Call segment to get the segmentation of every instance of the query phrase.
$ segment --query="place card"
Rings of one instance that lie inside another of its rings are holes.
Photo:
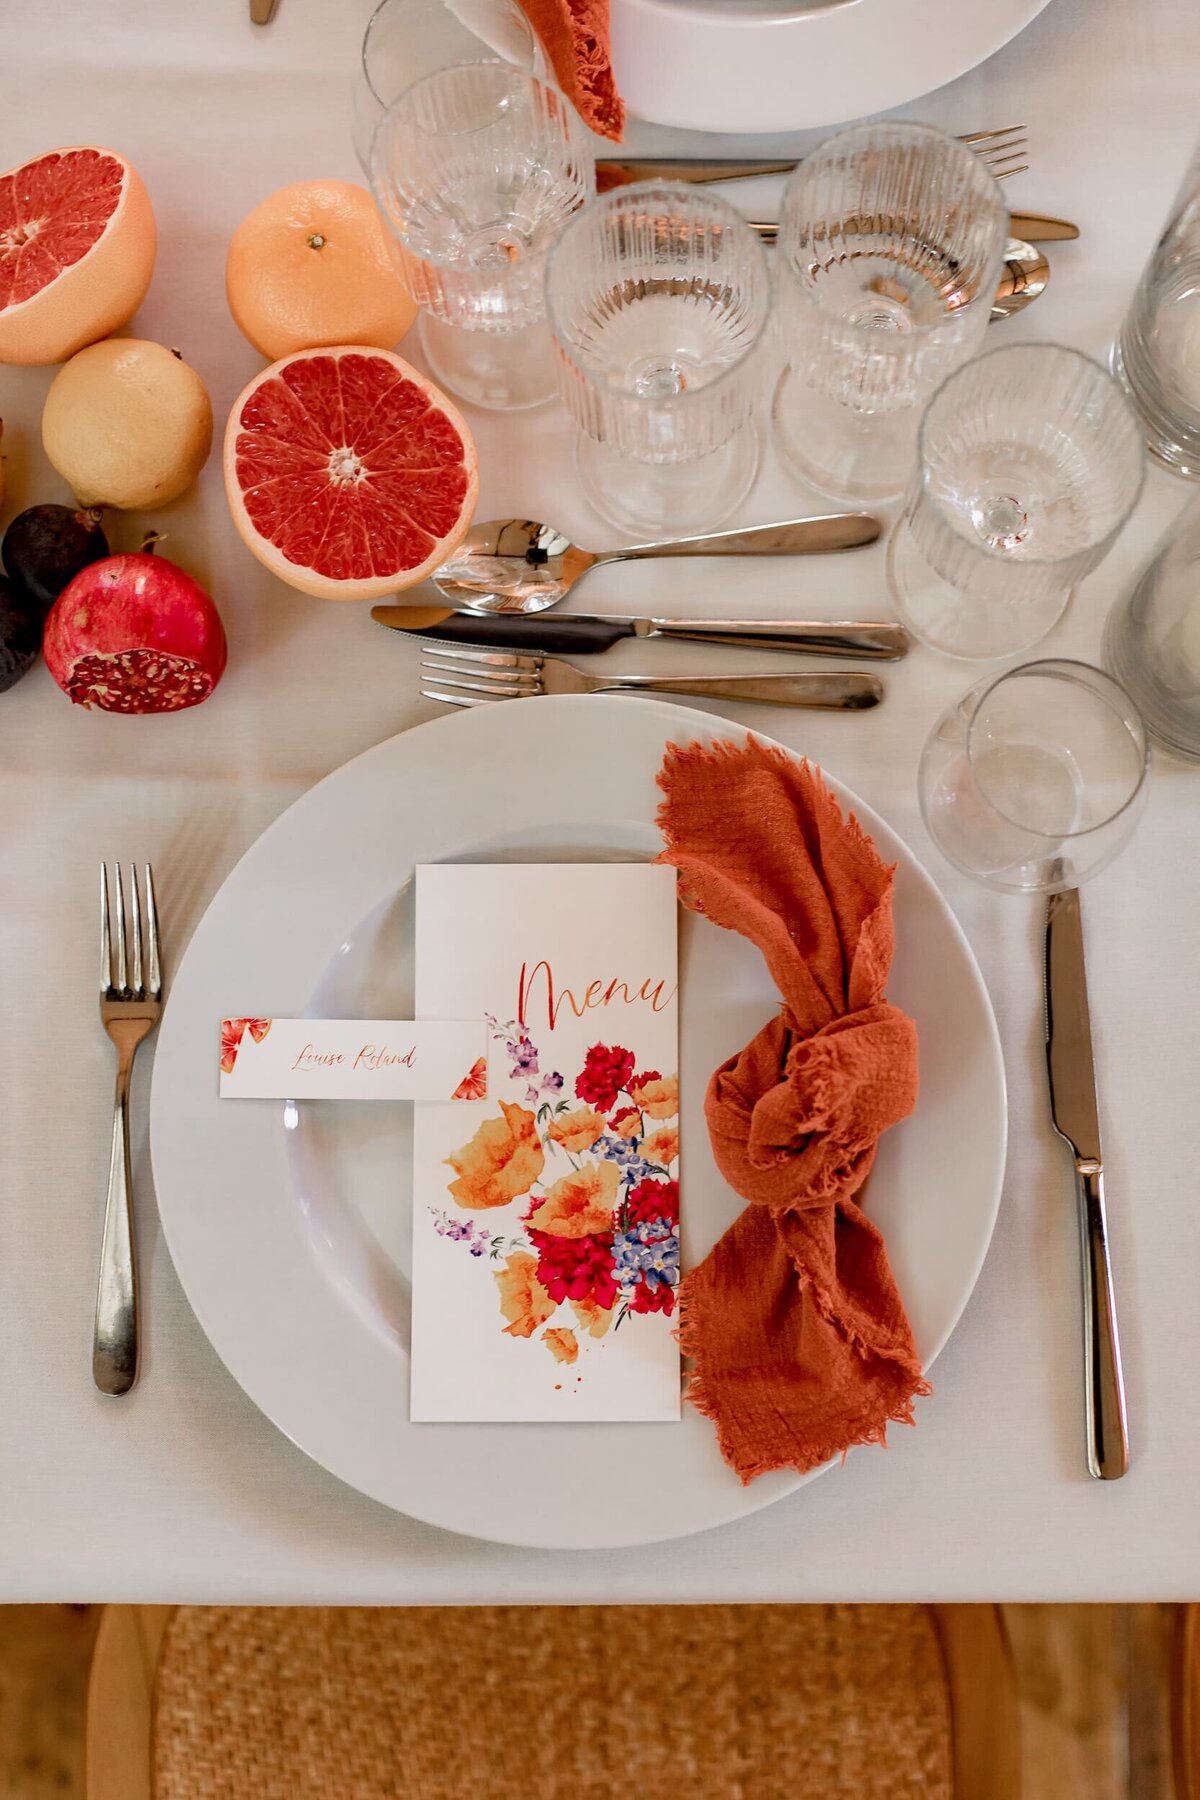
[[[679,1164],[676,876],[667,866],[637,864],[420,866],[416,872],[416,1010],[419,1017],[488,1015],[490,1032],[488,1097],[469,1104],[420,1106],[414,1113],[411,1418],[415,1421],[676,1421],[680,1412],[680,1358],[675,1336],[679,1254]]]
[[[478,1099],[487,1094],[487,1029],[479,1013],[470,1022],[238,1018],[222,1020],[220,1040],[220,1097],[234,1099],[362,1099],[459,1102]]]

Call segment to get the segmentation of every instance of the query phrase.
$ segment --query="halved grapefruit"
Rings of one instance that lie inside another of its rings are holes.
[[[284,582],[316,597],[344,600],[372,599],[419,583],[458,546],[470,524],[478,489],[476,453],[469,429],[455,407],[434,384],[392,352],[355,345],[300,351],[271,365],[249,384],[232,408],[225,435],[223,468],[233,522],[253,555]]]
[[[140,305],[149,286],[155,261],[156,229],[149,197],[137,171],[120,155],[94,146],[54,150],[0,176],[0,363],[38,365],[60,362],[126,324]]]

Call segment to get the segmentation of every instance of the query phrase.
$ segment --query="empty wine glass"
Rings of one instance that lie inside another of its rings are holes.
[[[1008,892],[1052,892],[1077,886],[1111,862],[1131,836],[1146,797],[1149,752],[1144,726],[1128,694],[1106,674],[1081,662],[1048,658],[982,680],[942,717],[925,745],[918,776],[920,807],[931,835],[951,864],[986,885]]]
[[[1101,562],[1142,491],[1144,460],[1140,428],[1119,386],[1099,365],[1074,350],[1032,343],[992,351],[952,375],[931,401],[920,426],[918,456],[904,511],[888,545],[888,577],[896,603],[915,636],[947,654],[974,660],[1020,654],[1046,634],[1060,617],[1078,583]]]
[[[435,72],[412,86],[389,108],[375,132],[371,160],[372,190],[396,238],[398,264],[421,310],[418,332],[434,377],[457,394],[485,408],[508,409],[539,405],[555,392],[555,358],[544,314],[544,260],[570,215],[585,202],[594,180],[585,129],[568,100],[538,79],[499,62],[458,66]]]
[[[762,244],[738,212],[717,196],[686,184],[646,182],[622,188],[589,206],[564,231],[547,265],[547,313],[558,352],[561,396],[578,424],[577,459],[582,486],[596,511],[627,532],[674,536],[716,527],[740,504],[754,482],[761,454],[757,418],[763,395],[771,281]]]
[[[497,60],[544,79],[548,68],[542,48],[518,0],[381,0],[368,21],[353,89],[353,143],[360,166],[369,178],[371,142],[382,116],[407,88],[433,72],[456,65]]]
[[[800,163],[787,185],[778,239],[780,332],[787,364],[774,401],[775,442],[784,464],[802,480],[845,501],[883,500],[900,494],[910,472],[921,408],[943,379],[979,349],[990,314],[1008,229],[1008,213],[995,178],[967,146],[928,126],[893,122],[854,127],[823,142]]]

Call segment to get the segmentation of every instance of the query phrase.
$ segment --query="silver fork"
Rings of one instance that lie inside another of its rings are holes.
[[[883,699],[883,687],[877,676],[863,673],[786,673],[772,671],[761,675],[696,677],[616,674],[606,678],[585,675],[569,662],[539,653],[513,654],[464,646],[422,644],[422,696],[450,705],[471,706],[497,700],[548,695],[575,695],[632,690],[830,710],[860,710],[877,705]]]
[[[137,1383],[139,1361],[138,1301],[129,1140],[129,1090],[136,1049],[156,1026],[161,1012],[162,984],[157,913],[151,866],[146,864],[145,934],[136,867],[130,863],[130,912],[128,928],[120,863],[114,865],[114,904],[111,909],[107,866],[100,865],[100,1017],[118,1055],[109,1177],[97,1295],[93,1357],[93,1382],[106,1395],[123,1395]]]
[[[601,193],[638,180],[678,180],[704,183],[790,173],[797,165],[796,159],[764,160],[635,157],[631,158],[600,158],[596,164],[597,189]],[[1016,125],[960,135],[959,141],[976,151],[998,180],[1028,172],[1026,126]]]

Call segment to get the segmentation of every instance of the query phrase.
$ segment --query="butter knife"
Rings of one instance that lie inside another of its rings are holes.
[[[1093,1477],[1107,1481],[1123,1476],[1128,1468],[1128,1440],[1123,1376],[1107,1236],[1102,1152],[1078,889],[1073,888],[1048,896],[1046,916],[1045,953],[1046,1051],[1053,1125],[1073,1153],[1078,1192],[1082,1245],[1088,1466]]]
[[[659,636],[690,641],[730,645],[745,649],[802,651],[816,656],[895,660],[906,654],[909,636],[902,625],[886,622],[795,622],[731,620],[681,620],[570,613],[526,615],[470,613],[442,607],[391,604],[373,606],[371,617],[384,627],[444,641],[556,654],[601,653],[623,639]]]

